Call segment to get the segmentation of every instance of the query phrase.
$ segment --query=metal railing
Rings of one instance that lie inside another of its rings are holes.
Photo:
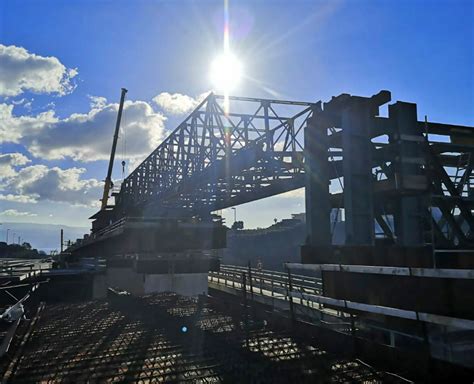
[[[318,277],[253,268],[231,265],[221,265],[220,271],[210,271],[208,279],[210,288],[226,291],[237,296],[242,296],[244,302],[249,295],[251,304],[257,302],[271,306],[273,310],[285,312],[294,320],[299,320],[319,324],[330,329],[346,333],[352,332],[353,323],[350,314],[326,307],[321,303],[311,299],[322,296],[322,280]]]
[[[35,276],[40,275],[42,270],[46,270],[51,268],[53,262],[42,259],[4,259],[0,261],[0,279],[12,279],[23,280]]]
[[[249,292],[263,294],[263,291],[267,291],[272,296],[277,296],[286,293],[288,287],[289,277],[287,273],[269,270],[265,270],[256,268],[250,268],[251,281],[247,275],[247,283],[249,286]],[[242,273],[249,274],[249,267],[230,265],[222,265],[219,272],[209,272],[210,281],[220,282],[227,286],[241,289]],[[293,289],[306,293],[314,294],[318,295],[322,293],[322,283],[321,278],[295,274],[291,274],[291,278]]]
[[[396,346],[407,338],[420,343],[424,342],[422,336],[415,334],[407,334],[397,330],[388,328],[370,318],[359,317],[356,313],[360,311],[417,320],[443,326],[449,322],[461,329],[472,329],[473,321],[469,320],[452,318],[391,308],[351,302],[324,296],[321,278],[291,273],[294,266],[290,262],[287,266],[288,273],[231,265],[222,265],[220,271],[209,272],[209,287],[215,289],[227,292],[241,298],[245,304],[261,303],[272,307],[274,311],[283,311],[293,320],[308,322],[335,331],[367,338],[374,332],[386,335],[382,338],[387,340],[387,345]]]

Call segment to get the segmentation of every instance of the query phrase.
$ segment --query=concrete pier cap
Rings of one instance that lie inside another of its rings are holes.
[[[208,291],[208,273],[216,256],[214,250],[201,251],[193,250],[192,251],[159,253],[154,255],[144,254],[127,255],[109,260],[106,273],[107,286],[126,291],[136,296],[162,292],[174,292],[186,296],[206,295]]]

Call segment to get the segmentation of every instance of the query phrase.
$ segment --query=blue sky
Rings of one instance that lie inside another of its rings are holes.
[[[128,124],[134,115],[141,125],[139,131],[128,130],[130,134],[147,133],[149,140],[143,149],[149,152],[169,130],[173,129],[187,115],[174,113],[152,101],[157,95],[165,93],[185,95],[193,100],[212,88],[209,78],[211,61],[222,51],[224,1],[22,1],[2,0],[0,4],[0,43],[7,47],[24,48],[29,54],[44,58],[55,57],[64,68],[61,84],[23,87],[19,93],[11,90],[13,79],[35,79],[34,71],[44,71],[42,60],[29,57],[21,68],[17,64],[5,82],[0,104],[13,108],[8,120],[3,116],[3,130],[8,129],[0,149],[3,155],[15,153],[25,157],[4,156],[7,177],[0,178],[0,194],[11,196],[0,201],[0,221],[24,221],[87,226],[87,216],[95,211],[90,202],[99,198],[100,184],[106,173],[106,160],[93,160],[87,148],[102,148],[105,156],[112,136],[114,111],[111,103],[117,103],[121,86],[129,88],[127,99],[131,101]],[[314,101],[328,99],[343,92],[370,96],[382,89],[391,89],[393,100],[416,101],[420,120],[426,114],[433,121],[474,125],[474,59],[473,2],[456,0],[436,1],[373,1],[357,0],[323,1],[229,1],[231,48],[243,64],[245,77],[233,93],[239,95]],[[238,215],[250,227],[270,225],[275,217],[280,219],[304,210],[301,192],[238,207]],[[56,62],[48,61],[48,76],[59,68]],[[54,143],[63,140],[69,152],[57,148]],[[12,139],[12,129],[21,131],[20,137]],[[136,150],[135,163],[146,154]],[[115,176],[120,178],[120,168],[117,163]],[[18,50],[10,50],[9,55],[20,55]],[[231,210],[224,214],[231,222]],[[54,118],[41,115],[49,112],[54,114]],[[91,100],[91,95],[107,99]],[[32,118],[26,122],[20,116]],[[33,130],[32,124],[41,125]]]

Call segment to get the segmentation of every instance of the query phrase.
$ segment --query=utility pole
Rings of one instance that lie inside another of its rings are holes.
[[[234,211],[234,224],[236,221],[236,208],[234,207],[230,208]]]
[[[6,232],[6,243],[8,244],[9,233],[10,229],[7,229]]]
[[[117,117],[115,130],[108,168],[107,176],[105,180],[104,190],[103,195],[101,202],[101,210],[105,210],[107,206],[108,198],[109,193],[112,186],[112,174],[113,166],[118,138],[120,125],[125,97],[126,92],[127,94],[127,89],[123,88],[121,90],[121,96],[118,113]]]
[[[63,253],[64,237],[64,232],[62,228],[60,231],[60,252]]]

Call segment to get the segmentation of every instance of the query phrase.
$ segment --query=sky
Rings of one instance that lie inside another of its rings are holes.
[[[97,211],[107,167],[121,86],[128,89],[114,173],[115,180],[122,179],[121,160],[127,160],[127,174],[172,131],[214,86],[210,72],[214,59],[223,52],[224,40],[224,1],[107,1],[1,0],[0,5],[0,222],[25,222],[89,226],[88,217]],[[392,99],[418,103],[418,119],[465,125],[474,125],[474,2],[458,0],[400,0],[262,1],[228,0],[229,47],[241,63],[243,76],[231,94],[239,96],[261,97],[308,101],[327,100],[341,93],[370,96],[385,88],[392,92]],[[304,193],[300,190],[237,207],[237,217],[249,228],[270,226],[274,221],[304,211]],[[233,222],[233,210],[222,212],[228,223]]]

